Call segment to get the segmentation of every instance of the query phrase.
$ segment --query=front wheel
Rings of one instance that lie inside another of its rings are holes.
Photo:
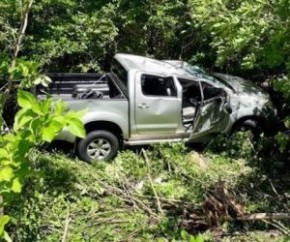
[[[112,133],[108,131],[104,130],[100,130],[96,131],[93,131],[87,134],[86,138],[79,141],[77,145],[77,152],[79,157],[83,160],[90,163],[94,161],[106,161],[110,160],[116,156],[119,148],[119,141],[116,136]]]
[[[246,120],[245,122],[237,126],[233,129],[232,134],[236,133],[237,132],[250,132],[253,139],[253,140],[257,141],[264,132],[263,133],[263,128],[261,127],[257,121],[253,120]]]

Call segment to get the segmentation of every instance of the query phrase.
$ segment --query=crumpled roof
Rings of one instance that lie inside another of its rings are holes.
[[[154,74],[163,76],[167,76],[176,75],[179,77],[189,78],[192,79],[193,77],[188,73],[182,69],[165,62],[158,60],[146,57],[136,55],[126,54],[116,54],[114,58],[128,71],[132,70],[133,69],[142,71],[146,73]]]

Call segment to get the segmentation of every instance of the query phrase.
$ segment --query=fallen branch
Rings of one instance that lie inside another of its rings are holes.
[[[157,214],[152,211],[149,206],[147,206],[144,202],[139,199],[135,197],[130,196],[121,189],[115,186],[109,186],[105,184],[103,184],[103,187],[106,188],[106,192],[109,194],[113,195],[120,196],[121,199],[126,202],[132,204],[132,200],[134,201],[133,204],[134,205],[138,205],[140,206],[140,210],[146,211],[150,216],[158,217]]]
[[[238,217],[237,216],[237,220],[242,221],[249,221],[266,220],[290,220],[290,213],[257,213],[253,214],[245,215]]]
[[[71,220],[69,210],[68,210],[65,222],[65,226],[63,235],[62,240],[62,242],[65,242],[67,238],[68,232],[69,224]]]
[[[164,214],[162,208],[160,200],[154,187],[153,181],[150,172],[151,174],[151,171],[148,157],[144,149],[142,149],[142,153],[144,157],[146,164],[148,172],[148,179],[150,183],[151,188],[154,194],[156,201],[156,203],[158,210],[160,214]]]
[[[271,221],[263,220],[263,222],[272,226],[277,229],[281,232],[286,235],[290,235],[290,230],[284,226],[284,225],[277,221]]]

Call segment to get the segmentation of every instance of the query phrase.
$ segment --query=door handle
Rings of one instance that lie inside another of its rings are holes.
[[[149,105],[145,103],[141,103],[140,105],[139,103],[137,107],[141,109],[145,109],[149,108]]]

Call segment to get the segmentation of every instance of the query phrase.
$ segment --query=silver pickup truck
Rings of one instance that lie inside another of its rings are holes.
[[[70,109],[79,110],[87,109],[86,115],[82,117],[87,133],[86,138],[81,140],[70,134],[67,130],[63,130],[57,139],[75,143],[76,151],[80,158],[88,162],[95,160],[107,160],[112,159],[123,145],[132,146],[176,141],[195,142],[206,142],[219,133],[229,133],[242,127],[259,128],[265,128],[269,118],[275,114],[275,110],[267,94],[252,85],[250,89],[237,91],[229,85],[217,83],[200,75],[194,75],[183,68],[161,61],[139,56],[124,54],[116,54],[111,65],[111,72],[98,77],[96,81],[88,83],[79,81],[70,92],[60,89],[53,96],[64,100]]]

